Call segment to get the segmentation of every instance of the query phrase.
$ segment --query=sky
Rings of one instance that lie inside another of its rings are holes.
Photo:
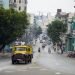
[[[75,10],[74,6],[75,4],[74,0],[28,0],[27,11],[29,13],[40,14],[38,13],[45,14],[46,14],[50,12],[52,15],[56,15],[55,14],[57,10],[58,9],[62,9],[63,12],[74,12]],[[4,5],[7,9],[8,8],[8,4],[9,0],[4,0]]]
[[[74,12],[75,10],[74,6],[75,4],[74,0],[28,0],[28,5],[27,9],[29,10],[26,10],[30,13],[40,14],[39,13],[39,12],[45,14],[47,14],[49,11],[52,15],[56,15],[55,14],[57,10],[58,9],[62,9],[63,12]]]

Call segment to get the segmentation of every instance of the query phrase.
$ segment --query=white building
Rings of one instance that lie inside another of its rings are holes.
[[[68,35],[71,31],[71,27],[72,23],[71,23],[73,19],[73,18],[75,15],[75,13],[69,13],[68,18],[68,29],[67,33]]]
[[[13,8],[18,11],[26,11],[27,7],[27,0],[9,0],[9,7],[12,8]]]
[[[48,24],[52,22],[54,19],[53,15],[52,17],[50,13],[46,14],[48,15],[41,15],[43,14],[36,16],[36,19],[37,25],[41,26],[42,29],[46,29]]]
[[[32,14],[28,14],[28,19],[31,26],[35,25],[34,24],[34,16],[36,15]]]

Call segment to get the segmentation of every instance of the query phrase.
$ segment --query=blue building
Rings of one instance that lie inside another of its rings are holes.
[[[3,7],[7,9],[9,8],[9,0],[3,0]]]
[[[0,0],[0,7],[4,6],[3,5],[3,0]]]
[[[64,50],[69,51],[75,51],[75,17],[73,17],[71,23],[71,30],[70,34],[67,35],[66,42],[66,49]]]

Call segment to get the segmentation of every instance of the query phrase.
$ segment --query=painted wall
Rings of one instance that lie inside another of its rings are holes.
[[[9,7],[9,0],[3,0],[3,2],[4,8],[8,9]]]

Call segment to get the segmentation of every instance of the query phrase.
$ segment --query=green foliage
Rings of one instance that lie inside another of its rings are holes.
[[[23,32],[24,34],[26,27],[27,29],[28,23],[27,16],[26,12],[18,12],[13,9],[9,9],[7,10],[3,8],[0,8],[0,46],[3,45],[4,45],[8,44],[16,39],[16,38],[21,36],[22,34],[23,36]]]
[[[41,27],[38,27],[36,33],[38,35],[39,35],[43,32],[42,31]]]
[[[42,32],[42,30],[40,26],[39,27],[34,25],[33,28],[33,33],[35,38],[37,38]]]
[[[61,41],[60,36],[64,33],[65,33],[67,29],[67,25],[62,22],[63,21],[56,20],[54,21],[50,24],[48,26],[47,32],[49,37],[52,39],[53,43],[57,43],[57,42]]]

